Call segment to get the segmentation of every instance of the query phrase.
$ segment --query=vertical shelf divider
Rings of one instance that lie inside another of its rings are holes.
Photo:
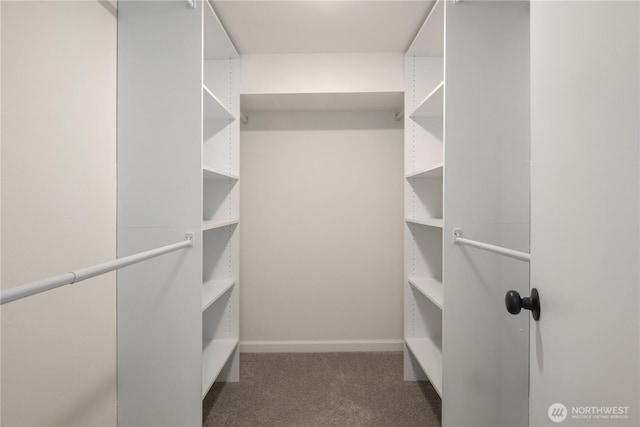
[[[239,84],[240,74],[239,56],[210,3],[205,0],[203,4],[203,25],[202,92],[204,98],[202,120],[202,202],[203,278],[202,293],[202,398],[206,395],[215,381],[239,381],[239,193],[240,189],[239,158]]]
[[[445,171],[443,128],[445,82],[444,77],[444,23],[445,1],[437,0],[405,56],[405,118],[405,219],[404,330],[404,378],[408,381],[430,381],[436,391],[442,397],[442,318],[446,303],[445,286],[442,281],[443,231],[443,176]]]

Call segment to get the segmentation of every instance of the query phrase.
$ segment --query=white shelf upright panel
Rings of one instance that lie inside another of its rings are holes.
[[[129,267],[118,272],[118,346],[118,425],[167,425],[198,426],[202,425],[202,399],[214,381],[237,381],[239,377],[238,339],[239,335],[239,271],[238,267],[239,225],[239,56],[208,1],[194,0],[192,8],[182,1],[124,1],[118,8],[118,258],[183,238],[186,231],[194,234],[192,249]]]
[[[240,184],[239,161],[239,124],[240,110],[239,83],[240,77],[239,56],[210,3],[206,0],[203,4],[203,72],[202,81],[203,93],[202,150],[203,190],[202,194],[203,244],[203,259],[202,364],[202,398],[215,381],[239,381],[239,375],[239,222],[239,198]]]
[[[445,303],[444,297],[446,286],[442,280],[442,231],[444,223],[443,200],[443,177],[446,166],[443,155],[443,127],[445,83],[444,78],[444,17],[445,1],[438,0],[434,5],[425,22],[405,55],[405,161],[405,255],[404,306],[405,363],[404,376],[407,381],[429,380],[437,392],[442,396],[442,320]]]

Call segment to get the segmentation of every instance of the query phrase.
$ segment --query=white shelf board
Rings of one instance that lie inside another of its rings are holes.
[[[406,179],[417,178],[443,178],[443,172],[444,164],[445,163],[441,162],[431,167],[423,170],[410,173],[406,175]]]
[[[444,57],[444,18],[445,0],[438,0],[434,5],[426,19],[407,51],[406,55],[411,56],[434,57]]]
[[[223,26],[209,1],[204,1],[203,7],[204,21],[204,60],[221,59],[237,59],[239,55],[236,49]]]
[[[215,220],[207,220],[203,221],[202,230],[205,231],[218,228],[225,227],[231,225],[237,224],[239,223],[239,219],[232,219],[230,220],[217,221]]]
[[[435,304],[438,308],[443,309],[443,286],[441,280],[436,278],[422,277],[409,277],[408,281],[414,288]]]
[[[421,225],[430,226],[432,227],[443,228],[443,219],[441,218],[427,218],[423,219],[409,218],[404,219],[408,222]]]
[[[224,180],[228,179],[237,180],[240,178],[237,176],[217,171],[211,168],[204,166],[203,169],[203,178],[206,180]]]
[[[407,346],[422,369],[440,396],[442,397],[442,345],[441,338],[404,338]]]
[[[206,395],[237,346],[239,341],[238,339],[226,339],[224,340],[211,340],[204,345],[202,357],[202,398]]]
[[[203,84],[203,117],[208,120],[215,119],[228,119],[233,120],[236,118],[234,116],[220,100]]]
[[[444,81],[441,81],[426,97],[418,106],[410,116],[413,120],[415,118],[436,117],[443,117],[444,85]]]
[[[236,282],[235,279],[226,279],[224,280],[211,280],[204,283],[202,289],[202,310],[203,312],[212,304],[230,289],[234,286]]]
[[[301,93],[279,94],[241,94],[241,100],[242,112],[247,113],[254,111],[392,111],[396,112],[402,110],[404,99],[404,92],[369,92],[353,93],[337,92],[335,93]]]

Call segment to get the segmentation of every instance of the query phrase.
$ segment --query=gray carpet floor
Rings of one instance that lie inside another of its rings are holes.
[[[403,382],[403,355],[398,352],[378,353],[242,353],[240,357],[240,383],[215,383],[203,402],[203,423],[204,427],[221,426],[339,427],[356,426],[387,427],[440,426],[441,400],[429,382]]]

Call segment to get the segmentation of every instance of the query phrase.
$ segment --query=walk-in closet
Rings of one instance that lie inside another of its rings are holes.
[[[363,0],[256,1],[181,0],[61,1],[0,1],[1,89],[1,269],[0,426],[446,426],[635,426],[640,424],[640,120],[640,3],[633,1]]]

